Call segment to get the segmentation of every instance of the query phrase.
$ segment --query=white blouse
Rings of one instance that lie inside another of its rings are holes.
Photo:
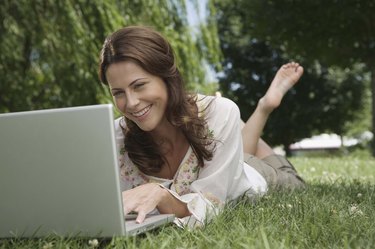
[[[204,161],[204,167],[198,167],[197,159],[190,146],[173,179],[164,179],[143,174],[132,162],[124,150],[124,136],[120,125],[125,128],[125,123],[123,118],[115,119],[115,124],[116,140],[119,154],[118,156],[121,169],[121,181],[122,191],[127,190],[146,183],[153,182],[165,187],[170,193],[183,202],[186,203],[189,210],[192,215],[187,217],[175,219],[175,223],[181,226],[195,227],[204,225],[204,222],[209,220],[220,211],[226,202],[236,199],[244,194],[251,198],[264,194],[267,190],[267,184],[265,180],[258,172],[243,161],[243,148],[240,124],[240,113],[236,104],[230,100],[222,97],[217,97],[198,95],[197,105],[200,112],[206,119],[210,131],[213,135],[216,142],[216,147],[212,161]],[[206,106],[211,103],[206,110]]]

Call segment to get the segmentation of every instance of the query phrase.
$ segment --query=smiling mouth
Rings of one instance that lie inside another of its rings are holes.
[[[133,116],[139,118],[137,117],[141,117],[147,113],[150,109],[152,105],[150,105],[141,110],[140,111],[131,113]]]

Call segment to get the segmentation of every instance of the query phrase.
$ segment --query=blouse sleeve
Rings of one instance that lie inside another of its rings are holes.
[[[242,138],[240,128],[240,113],[237,105],[230,100],[225,98],[215,98],[206,111],[206,118],[210,130],[213,134],[216,141],[216,147],[212,161],[205,161],[204,167],[200,169],[198,177],[191,185],[189,194],[179,196],[173,189],[168,191],[178,199],[186,203],[189,210],[192,215],[178,220],[181,226],[195,227],[204,225],[204,222],[209,220],[220,211],[226,202],[237,198],[246,192],[251,196],[257,194],[256,190],[252,190],[243,169],[243,151]]]

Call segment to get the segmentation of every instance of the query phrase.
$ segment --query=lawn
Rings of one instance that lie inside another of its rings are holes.
[[[52,236],[41,239],[30,239],[26,240],[18,239],[0,241],[0,248],[133,248],[278,248],[375,248],[375,162],[372,158],[347,156],[348,157],[318,158],[292,158],[291,160],[309,185],[307,189],[291,193],[287,192],[270,193],[253,204],[243,199],[235,205],[228,206],[223,213],[203,228],[192,231],[183,230],[170,225],[136,237],[120,237],[109,240],[99,240],[97,246],[95,241],[89,239],[63,238]]]

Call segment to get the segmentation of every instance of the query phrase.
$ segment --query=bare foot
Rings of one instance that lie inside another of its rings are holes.
[[[263,110],[270,113],[271,112],[280,105],[282,99],[288,90],[294,86],[302,75],[303,73],[303,67],[296,63],[292,62],[284,65],[279,69],[276,75],[267,91],[265,95],[259,102]]]

